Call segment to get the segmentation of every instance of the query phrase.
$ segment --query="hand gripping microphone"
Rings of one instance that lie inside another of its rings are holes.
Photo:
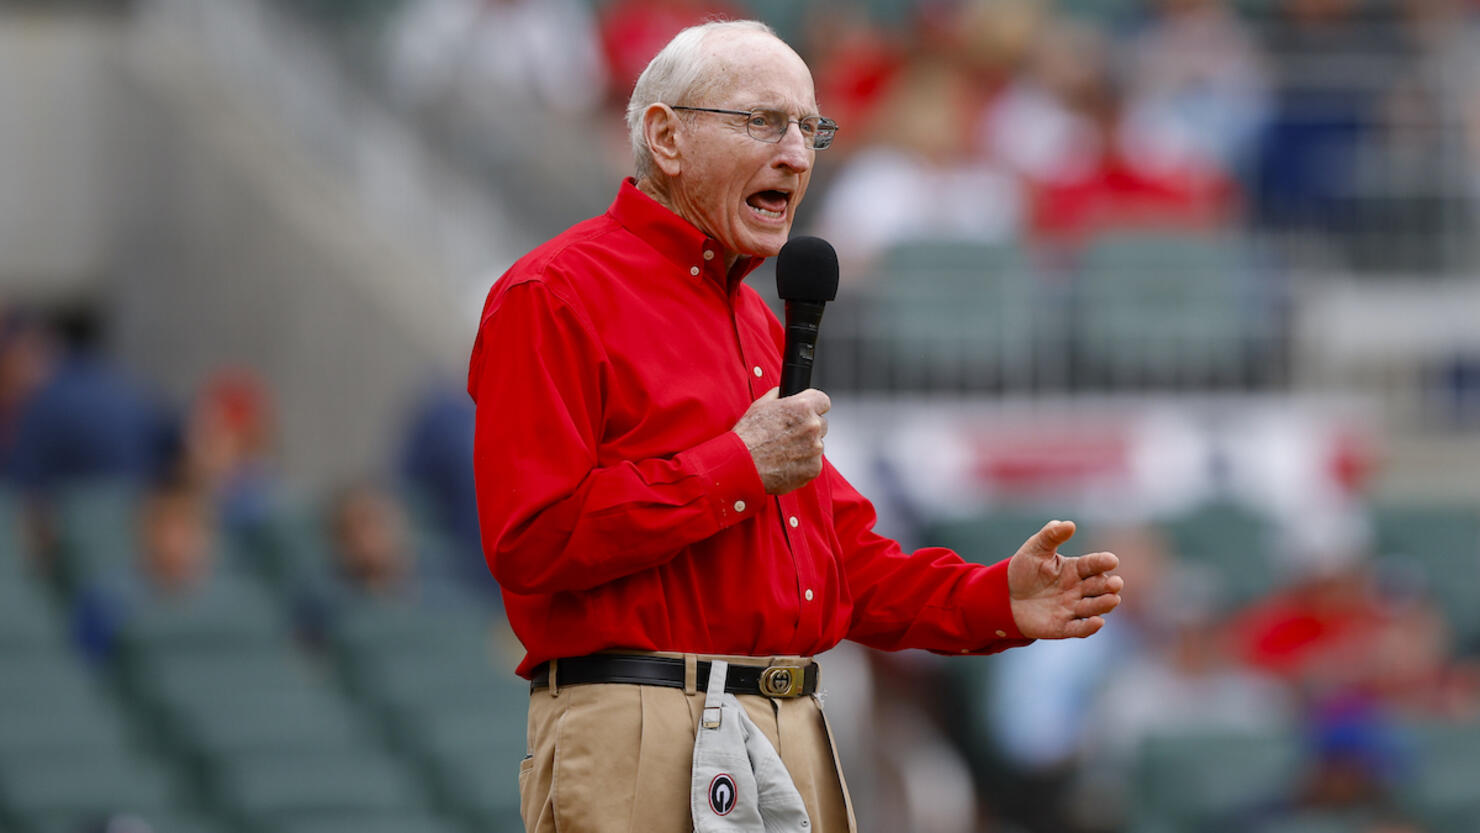
[[[780,250],[776,268],[778,295],[785,303],[785,341],[780,390],[781,397],[792,395],[809,388],[819,327],[825,303],[836,297],[839,280],[839,266],[835,251],[829,243],[817,237],[804,236],[790,239]]]

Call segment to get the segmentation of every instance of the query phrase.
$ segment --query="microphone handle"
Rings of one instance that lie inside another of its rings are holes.
[[[788,396],[801,392],[809,387],[820,323],[824,308],[824,302],[786,301],[785,309],[786,313],[785,344],[779,396]]]

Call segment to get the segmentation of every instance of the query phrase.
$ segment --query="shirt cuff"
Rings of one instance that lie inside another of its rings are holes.
[[[964,649],[961,654],[991,654],[1030,644],[1035,640],[1023,636],[1016,624],[1012,612],[1007,570],[1010,559],[1006,559],[989,566],[975,578],[964,613],[968,632],[978,639],[980,647]]]
[[[689,454],[692,464],[710,492],[710,499],[721,528],[727,528],[760,513],[768,496],[749,450],[739,436],[733,432],[727,432],[690,450]]]

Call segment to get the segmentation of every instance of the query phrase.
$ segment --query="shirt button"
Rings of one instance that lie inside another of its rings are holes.
[[[691,275],[696,276],[700,275],[700,268],[697,266],[693,266],[690,270]]]
[[[812,601],[814,597],[814,593],[811,589],[807,589],[804,594],[804,598],[808,601]]]
[[[704,250],[703,256],[706,261],[712,260],[714,256],[714,252],[711,250]]]
[[[1005,638],[1008,634],[1003,630],[999,629],[995,632],[997,637],[1001,638]]]
[[[746,503],[742,500],[737,500],[733,505],[734,510],[738,513],[743,513],[746,509]]]
[[[759,366],[754,366],[753,371],[754,375],[759,378],[763,376],[763,369]]]
[[[799,519],[795,516],[791,516],[788,520],[789,525],[793,528],[798,527],[799,523]]]

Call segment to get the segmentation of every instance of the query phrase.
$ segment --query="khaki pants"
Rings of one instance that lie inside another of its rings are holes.
[[[527,833],[692,833],[689,791],[694,742],[706,694],[692,685],[686,689],[622,684],[596,684],[560,687],[557,661],[553,686],[531,693],[528,729],[530,756],[521,763],[519,778],[522,815]],[[772,699],[757,695],[741,695],[737,698],[778,752],[804,800],[814,833],[855,833],[856,825],[829,731],[816,698]],[[735,664],[768,665],[769,658],[719,657]],[[689,661],[711,657],[687,655]]]

